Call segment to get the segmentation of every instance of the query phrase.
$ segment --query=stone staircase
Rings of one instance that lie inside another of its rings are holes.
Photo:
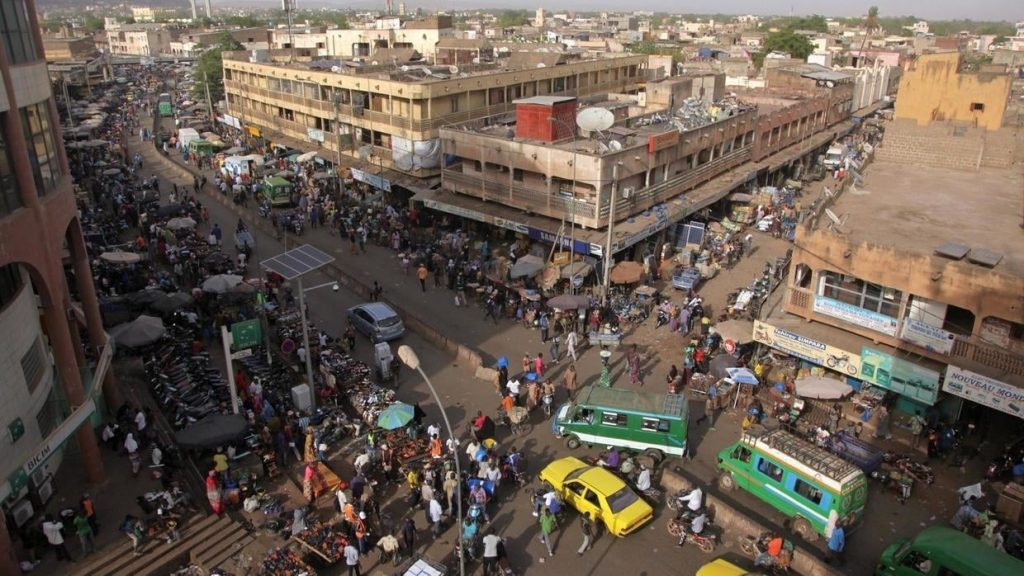
[[[100,551],[78,564],[72,572],[71,576],[166,576],[185,565],[192,563],[200,566],[208,572],[226,562],[255,540],[239,524],[227,516],[194,516],[180,530],[181,540],[169,545],[163,540],[148,540],[143,550],[143,554],[137,557],[133,554],[130,540],[125,536],[122,543]]]

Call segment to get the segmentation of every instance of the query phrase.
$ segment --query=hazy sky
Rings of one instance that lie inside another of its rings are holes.
[[[870,5],[878,5],[881,16],[913,15],[926,19],[1007,20],[1013,22],[1024,20],[1024,0],[979,0],[955,2],[951,0],[866,0],[862,2],[823,2],[819,0],[718,0],[714,2],[699,2],[692,0],[636,0],[626,3],[612,0],[405,0],[409,10],[419,7],[429,10],[453,10],[475,8],[544,8],[552,11],[575,10],[652,10],[679,13],[786,14],[804,15],[817,13],[829,16],[853,16],[865,14]],[[384,7],[384,0],[375,1],[357,0],[297,0],[300,7],[332,6],[345,7]],[[213,0],[215,5],[264,4],[264,1]],[[393,0],[395,8],[400,0]]]

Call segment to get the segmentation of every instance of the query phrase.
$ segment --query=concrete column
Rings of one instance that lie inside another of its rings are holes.
[[[81,304],[85,317],[90,341],[97,346],[106,338],[101,315],[83,235],[76,219],[72,224],[67,235],[67,240],[76,278],[76,286],[81,299]],[[118,387],[113,368],[107,370],[106,375],[102,384],[107,407],[114,411],[125,401]],[[100,351],[97,349],[93,351],[98,355]]]
[[[67,303],[59,288],[55,286],[45,286],[51,293],[50,300],[53,304],[43,312],[43,322],[48,335],[60,378],[69,406],[73,409],[83,404],[86,400],[66,315]],[[97,484],[105,481],[105,473],[95,433],[91,425],[87,421],[75,433],[87,478],[90,483]],[[53,274],[62,273],[59,263],[53,267],[50,278],[54,278]]]
[[[7,526],[5,514],[0,514],[0,574],[13,575],[21,573],[17,557],[10,537],[9,530],[13,530],[14,526]]]

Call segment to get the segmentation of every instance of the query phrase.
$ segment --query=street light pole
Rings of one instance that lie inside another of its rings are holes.
[[[311,403],[311,412],[315,412],[317,403],[316,396],[316,390],[311,357],[312,355],[309,343],[309,330],[305,300],[305,293],[311,291],[328,286],[337,289],[339,283],[335,282],[325,283],[304,289],[301,275],[297,279],[297,283],[302,333],[303,337],[303,346],[305,350],[305,365],[308,384],[310,389]]]
[[[445,407],[426,373],[422,370],[418,356],[409,345],[401,345],[398,350],[398,356],[405,365],[419,373],[427,385],[440,411],[449,438],[454,440],[455,438]],[[461,533],[463,522],[463,509],[462,504],[463,492],[462,485],[463,481],[459,455],[456,449],[453,459],[458,482],[457,489],[457,538],[461,539]],[[463,546],[459,555],[459,576],[465,576],[465,556],[467,552]]]
[[[570,259],[569,270],[570,274],[569,283],[569,294],[575,294],[575,279],[574,275],[575,271],[575,213],[576,207],[575,203],[577,178],[577,160],[578,160],[576,127],[569,125],[564,121],[552,116],[549,120],[569,128],[572,135],[572,145],[573,149],[571,195],[570,202]]]

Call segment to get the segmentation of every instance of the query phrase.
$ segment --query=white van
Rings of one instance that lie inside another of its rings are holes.
[[[832,145],[827,151],[824,156],[823,163],[824,167],[829,170],[834,170],[838,168],[842,165],[847,152],[846,146],[840,145]]]

